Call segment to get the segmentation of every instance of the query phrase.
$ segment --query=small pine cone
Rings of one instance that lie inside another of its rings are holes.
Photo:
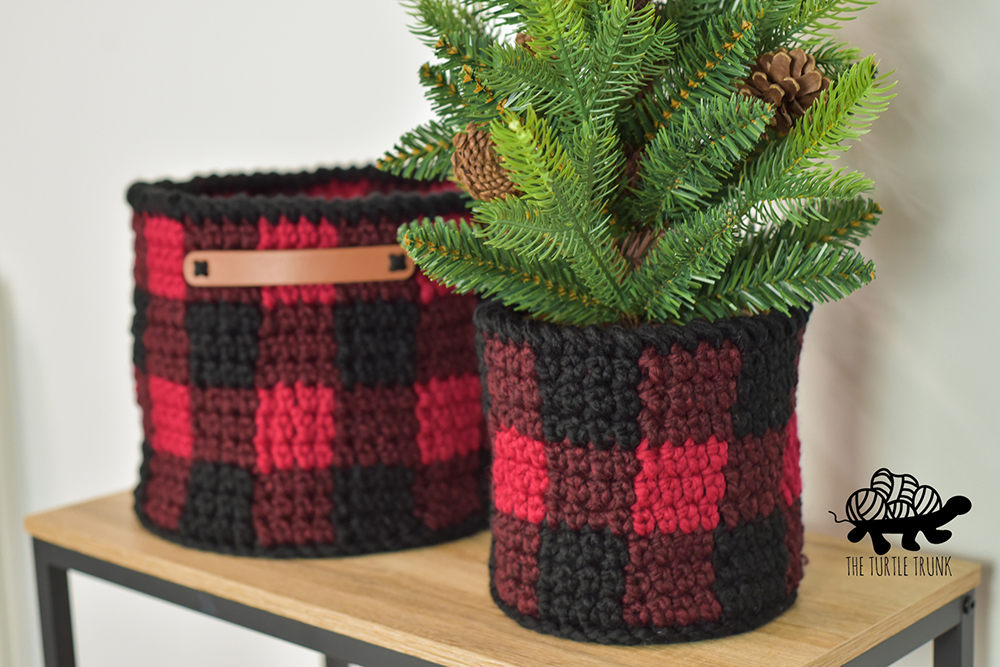
[[[807,54],[801,49],[789,50],[781,47],[774,52],[762,53],[750,67],[750,77],[737,86],[741,94],[764,100],[775,107],[775,114],[769,124],[782,135],[787,134],[798,118],[802,117],[818,96],[830,87],[830,80],[817,68],[814,55]]]
[[[463,132],[458,133],[452,141],[455,149],[451,159],[454,177],[469,193],[475,199],[487,201],[510,194],[516,195],[520,194],[513,185],[493,148],[493,142],[488,132],[476,129],[475,124],[470,123]]]

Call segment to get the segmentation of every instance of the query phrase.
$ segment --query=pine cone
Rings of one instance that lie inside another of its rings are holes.
[[[814,55],[807,54],[801,49],[788,50],[780,47],[774,52],[762,53],[750,67],[750,78],[739,84],[738,89],[741,94],[764,100],[775,107],[775,114],[770,123],[781,135],[787,134],[798,118],[802,117],[821,92],[829,89],[830,81],[817,67]]]
[[[493,142],[488,132],[476,129],[475,124],[470,123],[463,132],[458,133],[453,139],[455,149],[451,159],[454,177],[469,193],[475,199],[486,201],[511,194],[516,196],[520,194],[509,179],[506,172],[493,148]]]

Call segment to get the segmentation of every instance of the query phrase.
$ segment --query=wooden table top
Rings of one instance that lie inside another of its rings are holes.
[[[558,639],[521,628],[494,605],[488,591],[488,531],[450,544],[389,554],[325,560],[272,560],[225,556],[181,547],[144,531],[133,514],[130,492],[27,517],[26,528],[33,537],[133,570],[450,667],[522,667],[544,665],[583,667],[723,666],[758,667],[841,665],[980,584],[981,565],[951,558],[951,576],[920,576],[914,573],[913,553],[895,548],[888,556],[909,556],[908,577],[873,576],[870,570],[872,551],[866,541],[854,547],[842,538],[808,535],[804,550],[809,560],[796,604],[785,614],[757,631],[723,639],[677,645],[634,647],[610,647]],[[864,556],[865,576],[848,576],[848,555]]]

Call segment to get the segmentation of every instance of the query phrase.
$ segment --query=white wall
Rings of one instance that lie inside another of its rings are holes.
[[[993,57],[979,55],[982,45],[995,42],[992,28],[1000,19],[1000,3],[990,0],[961,0],[944,3],[927,0],[883,0],[842,31],[844,38],[881,57],[883,71],[896,70],[898,96],[869,136],[848,155],[847,162],[871,175],[878,185],[877,199],[887,213],[866,248],[877,264],[878,278],[872,285],[843,302],[818,308],[807,334],[800,389],[806,529],[842,535],[826,510],[842,511],[846,498],[880,467],[913,474],[946,496],[964,494],[974,502],[972,512],[952,522],[953,540],[934,549],[987,564],[977,606],[977,665],[1000,664],[1000,614],[993,603],[997,588],[992,572],[1000,556],[996,512],[1000,505],[1000,437],[994,423],[1000,391],[1000,346],[996,343],[1000,317],[1000,165],[1000,89],[981,83],[993,72]],[[906,663],[929,665],[929,652],[923,651],[922,662]]]
[[[323,163],[365,161],[390,146],[400,133],[430,115],[414,73],[428,53],[405,31],[406,16],[395,0],[179,1],[170,2],[7,0],[0,7],[0,302],[5,321],[10,374],[0,378],[0,480],[13,505],[6,520],[17,527],[20,515],[128,488],[135,483],[140,437],[130,378],[130,231],[123,190],[135,178],[184,177],[199,172],[268,168],[293,169]],[[971,514],[956,520],[948,552],[993,564],[1000,556],[992,511],[1000,505],[1000,444],[992,427],[1000,354],[993,340],[1000,321],[998,238],[998,93],[991,49],[1000,6],[990,0],[884,0],[843,33],[898,71],[898,99],[850,161],[876,179],[886,216],[867,249],[878,262],[879,280],[844,303],[819,308],[807,336],[800,395],[807,528],[842,535],[825,511],[835,509],[880,466],[909,471],[946,493],[966,493],[975,503]],[[82,667],[138,664],[157,665],[316,665],[316,656],[75,576],[73,590]],[[0,534],[14,562],[0,600],[10,600],[10,664],[40,665],[28,539]],[[1000,615],[989,608],[992,581],[980,592],[979,664],[1000,664],[1000,643],[985,639],[1000,629]],[[4,381],[14,389],[5,401]]]
[[[136,178],[187,177],[195,173],[263,168],[296,169],[319,164],[362,162],[378,156],[405,130],[431,116],[415,76],[426,50],[406,31],[407,14],[395,0],[288,0],[279,3],[230,0],[175,0],[171,2],[6,0],[0,6],[0,284],[6,289],[12,371],[17,516],[133,487],[139,462],[140,429],[130,380],[131,256],[130,212],[123,199],[126,186]],[[249,640],[193,620],[190,624],[103,584],[72,578],[82,667],[146,664],[228,665],[315,664],[313,655],[253,645],[233,654]],[[17,531],[19,608],[13,612],[28,629],[12,635],[17,667],[40,664],[32,577],[26,539]],[[157,647],[141,659],[128,648],[144,645]],[[169,629],[167,645],[157,644],[158,626]],[[199,647],[189,653],[172,652],[171,644]],[[135,641],[117,645],[123,627]]]

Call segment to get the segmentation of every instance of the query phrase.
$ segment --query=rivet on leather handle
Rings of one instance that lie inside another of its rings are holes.
[[[405,280],[414,273],[415,265],[400,245],[381,245],[328,248],[280,250],[197,250],[186,254],[183,264],[183,275],[188,284],[195,287],[250,287],[395,281]]]

